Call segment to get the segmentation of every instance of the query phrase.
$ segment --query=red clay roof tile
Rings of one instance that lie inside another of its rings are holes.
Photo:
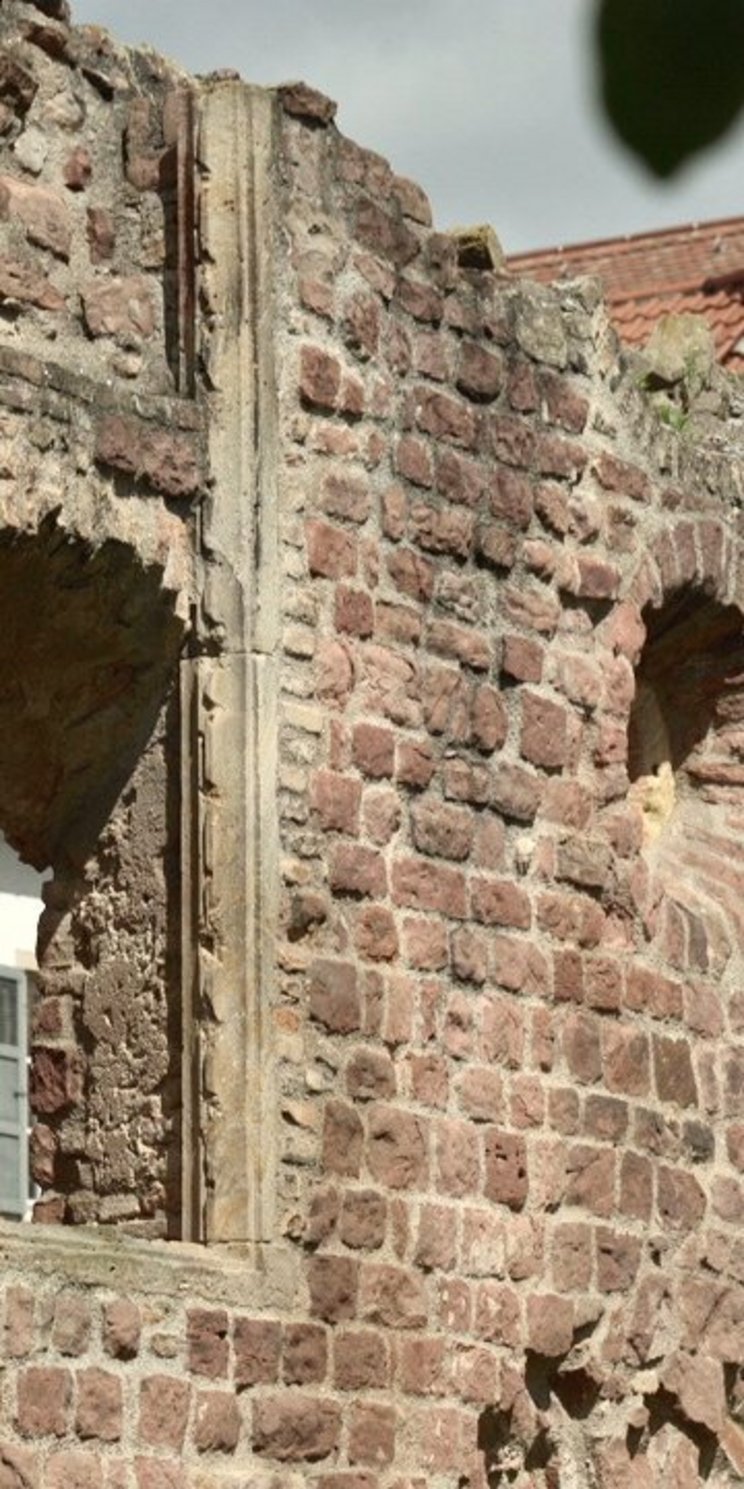
[[[720,359],[730,371],[744,372],[744,218],[734,218],[618,238],[508,256],[507,266],[516,274],[546,283],[590,274],[601,279],[610,314],[621,339],[632,346],[645,343],[655,323],[663,314],[686,312],[704,315],[711,327]]]

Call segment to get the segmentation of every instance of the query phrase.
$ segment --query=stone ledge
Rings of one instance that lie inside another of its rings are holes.
[[[282,1311],[296,1306],[299,1271],[295,1253],[272,1246],[256,1254],[255,1249],[237,1245],[205,1247],[185,1242],[145,1241],[95,1227],[36,1226],[0,1220],[0,1268],[7,1276],[17,1270],[27,1285],[34,1275],[54,1280],[56,1285],[75,1284],[84,1287],[157,1295],[195,1298],[229,1307]]]

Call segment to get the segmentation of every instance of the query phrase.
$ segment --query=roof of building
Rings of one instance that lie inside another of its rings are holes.
[[[686,312],[704,315],[713,333],[720,361],[731,371],[744,372],[744,217],[740,217],[508,256],[507,267],[523,276],[545,282],[593,274],[601,279],[611,317],[621,339],[632,346],[645,343],[656,321],[664,314]]]

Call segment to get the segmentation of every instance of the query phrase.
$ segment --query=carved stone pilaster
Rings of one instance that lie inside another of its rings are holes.
[[[186,785],[184,830],[190,844],[184,910],[185,1073],[197,1093],[186,1129],[187,1206],[195,1239],[247,1244],[258,1261],[261,1243],[272,1239],[275,1149],[270,1025],[278,906],[277,741],[277,648],[280,635],[276,473],[276,399],[273,360],[273,229],[269,175],[272,156],[273,108],[270,94],[231,80],[208,85],[198,101],[196,153],[201,180],[199,227],[201,342],[199,350],[207,385],[210,486],[200,517],[201,582],[194,657],[184,663],[183,712],[191,779]]]

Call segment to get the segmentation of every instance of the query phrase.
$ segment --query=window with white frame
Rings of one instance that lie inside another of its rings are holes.
[[[41,891],[43,877],[23,863],[0,834],[0,1216],[21,1220],[29,1214],[30,1200],[28,1149],[29,1126],[28,1079],[29,1019],[35,966],[35,948],[38,919],[42,908]]]

